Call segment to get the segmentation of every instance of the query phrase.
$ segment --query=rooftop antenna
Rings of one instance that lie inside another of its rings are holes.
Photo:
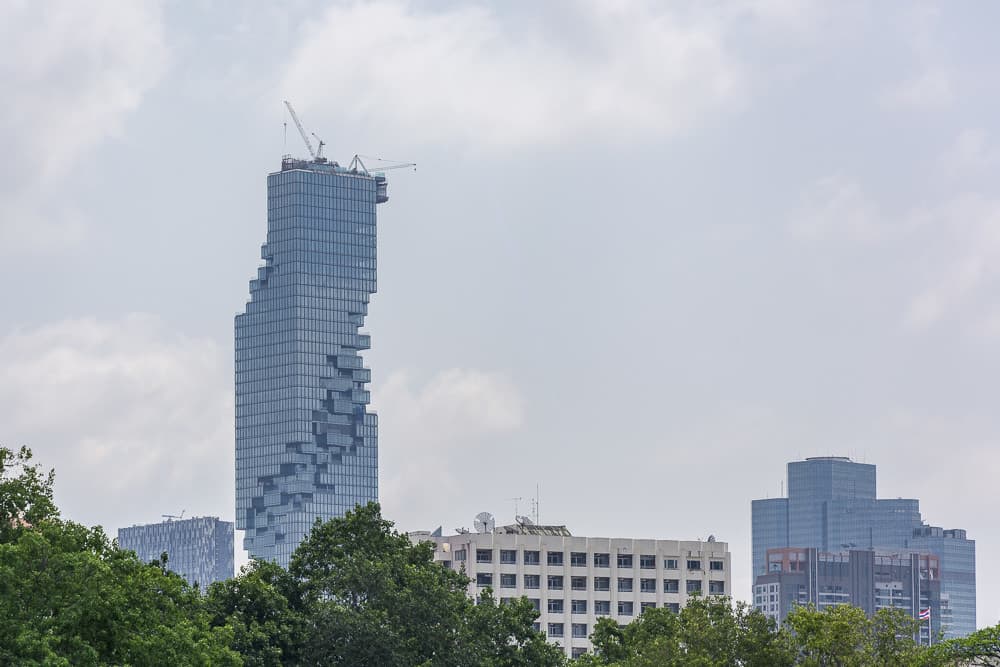
[[[523,497],[515,497],[511,498],[506,499],[514,502],[514,506],[515,511],[514,514],[516,518],[519,514],[519,502],[523,501]]]
[[[288,110],[313,160],[319,160],[319,157],[317,153],[314,149],[304,128],[291,104],[286,99],[284,103]],[[322,148],[322,141],[321,143],[321,150]]]

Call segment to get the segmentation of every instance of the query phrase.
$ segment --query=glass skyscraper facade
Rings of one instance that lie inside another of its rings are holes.
[[[371,295],[376,291],[376,205],[387,200],[385,179],[323,161],[285,159],[281,171],[268,175],[267,237],[260,254],[264,264],[250,283],[250,300],[235,320],[236,445],[236,526],[244,532],[244,547],[251,556],[287,566],[291,555],[317,520],[342,516],[356,505],[377,500],[377,416],[368,411],[370,371],[364,367],[360,352],[370,347],[369,336],[361,332]]]
[[[139,525],[118,529],[118,543],[122,549],[134,551],[142,562],[150,562],[159,558],[164,553],[168,553],[167,569],[180,575],[192,584],[198,584],[204,591],[210,583],[232,578],[234,574],[234,527],[232,522],[222,521],[215,517],[195,517],[190,519],[170,520],[153,524]]]
[[[975,631],[974,541],[965,539],[965,531],[945,531],[941,533],[961,533],[961,540],[920,535],[935,530],[923,523],[917,499],[877,499],[876,494],[876,469],[874,465],[857,463],[843,457],[817,457],[789,463],[787,467],[788,493],[786,498],[752,500],[752,565],[754,578],[767,574],[767,550],[783,548],[814,548],[822,552],[838,553],[858,549],[913,549],[932,553],[941,559],[941,594],[954,618],[943,624],[946,637],[962,636]]]

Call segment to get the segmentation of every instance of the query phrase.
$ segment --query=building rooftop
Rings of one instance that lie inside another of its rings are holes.
[[[565,525],[542,525],[517,523],[515,524],[502,526],[496,532],[503,534],[538,535],[546,535],[567,537],[571,537],[572,535]]]

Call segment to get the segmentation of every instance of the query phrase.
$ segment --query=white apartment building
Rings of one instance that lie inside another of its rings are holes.
[[[435,560],[458,571],[462,569],[471,580],[468,591],[473,600],[483,588],[490,587],[501,601],[526,596],[540,613],[536,628],[546,633],[550,641],[562,646],[571,658],[592,650],[589,637],[598,618],[607,615],[623,626],[633,620],[647,607],[665,607],[678,611],[692,595],[729,595],[731,590],[729,545],[710,536],[707,541],[693,541],[584,537],[572,536],[565,526],[535,525],[523,518],[517,524],[446,536],[426,532],[410,533],[411,540],[436,542]]]

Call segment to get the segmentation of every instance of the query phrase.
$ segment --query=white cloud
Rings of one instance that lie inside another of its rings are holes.
[[[941,67],[931,67],[907,79],[893,85],[884,92],[881,100],[884,106],[891,108],[904,108],[920,110],[931,110],[943,108],[949,106],[955,99],[954,85],[950,74]]]
[[[233,477],[233,422],[232,380],[226,352],[212,341],[186,337],[167,330],[154,316],[132,315],[111,322],[92,319],[67,320],[32,329],[16,331],[0,338],[0,442],[10,447],[29,444],[42,466],[56,468],[56,497],[65,515],[84,522],[103,524],[113,535],[116,528],[132,522],[159,520],[159,513],[217,514],[232,519]]]
[[[396,372],[374,389],[377,403],[374,407],[380,414],[380,497],[388,515],[404,529],[416,529],[440,516],[447,498],[479,477],[493,474],[499,461],[497,441],[516,431],[524,421],[523,401],[515,385],[503,375],[472,369],[450,369],[437,374],[421,386],[416,386],[409,372]]]
[[[5,54],[0,60],[0,78],[4,83],[4,104],[0,106],[0,141],[5,149],[3,165],[0,169],[0,246],[13,251],[46,249],[79,239],[83,234],[82,217],[63,197],[51,197],[72,174],[86,168],[83,158],[92,148],[119,131],[124,117],[137,108],[143,95],[159,78],[166,63],[166,48],[158,2],[108,2],[82,3],[71,0],[57,0],[43,3],[14,1],[0,4],[0,43]]]
[[[441,142],[497,150],[554,143],[598,133],[605,138],[642,138],[669,134],[695,121],[700,115],[739,102],[743,85],[741,67],[727,51],[724,26],[710,17],[669,13],[657,4],[603,2],[572,5],[573,17],[560,15],[555,23],[504,20],[488,8],[459,5],[441,12],[425,12],[405,1],[336,5],[305,31],[284,77],[283,90],[304,109],[334,110],[345,125],[365,126],[397,141]],[[575,30],[565,29],[571,19]]]
[[[989,333],[994,330],[998,314],[996,308],[991,306],[992,299],[976,300],[977,296],[1000,279],[1000,201],[976,195],[961,195],[939,207],[916,215],[931,237],[928,246],[937,250],[936,262],[923,272],[924,286],[910,303],[906,315],[906,324],[917,329],[925,328],[941,321],[950,315],[957,315],[970,324],[970,330],[975,333]]]
[[[803,194],[799,205],[793,214],[790,227],[793,234],[803,239],[811,241],[827,241],[831,239],[843,239],[861,242],[880,241],[887,233],[886,226],[877,207],[856,183],[839,176],[832,176],[818,180]]]

